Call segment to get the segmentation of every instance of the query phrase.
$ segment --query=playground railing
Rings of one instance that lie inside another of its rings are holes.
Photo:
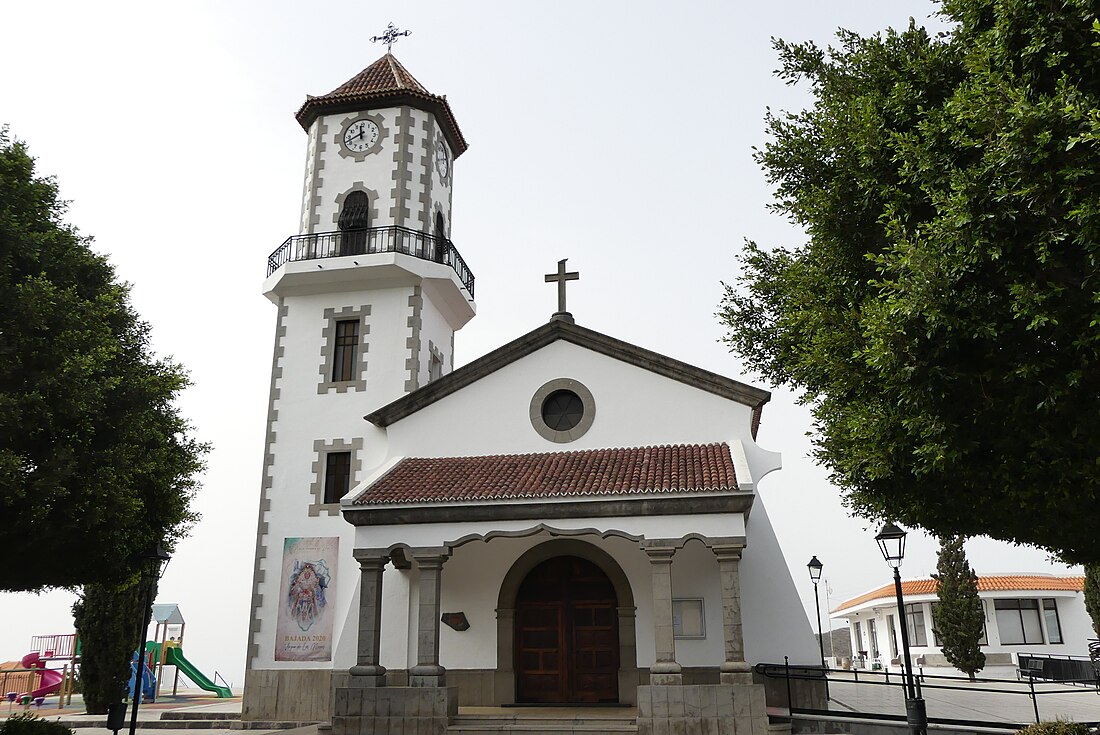
[[[43,659],[70,659],[74,657],[76,650],[76,634],[62,634],[57,635],[33,636],[31,640],[31,650],[37,652]]]

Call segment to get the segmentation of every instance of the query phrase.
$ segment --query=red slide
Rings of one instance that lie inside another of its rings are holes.
[[[30,652],[21,659],[21,666],[26,669],[37,668],[40,676],[38,689],[24,693],[20,696],[29,696],[33,699],[37,697],[44,697],[59,692],[63,674],[60,670],[45,668],[45,664],[40,659],[38,652]]]

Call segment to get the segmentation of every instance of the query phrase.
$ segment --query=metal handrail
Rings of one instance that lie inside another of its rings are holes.
[[[287,262],[379,253],[400,253],[450,266],[456,274],[472,301],[474,294],[474,276],[452,242],[447,239],[401,226],[385,226],[291,236],[269,255],[267,272],[269,276]]]
[[[902,687],[903,678],[895,673],[896,682],[891,682],[889,672],[874,672],[838,669],[802,664],[797,665],[769,663],[757,663],[754,668],[756,673],[767,678],[787,680],[788,700],[788,709],[791,713],[814,714],[825,712],[832,714],[832,710],[825,711],[792,706],[790,702],[790,680],[821,680],[826,677],[831,677],[839,683],[846,681],[864,685]],[[1051,682],[1042,682],[1044,689],[1036,689],[1034,677],[1028,677],[1026,690],[1015,688],[992,688],[973,684],[1009,684],[1019,686],[1020,680],[976,677],[973,681],[968,677],[926,674],[922,670],[919,675],[914,675],[923,689],[958,690],[989,693],[1027,695],[1031,700],[1035,716],[1035,721],[1039,723],[1038,695],[1079,692],[1079,688],[1064,686]],[[928,680],[936,680],[966,682],[970,686],[959,686],[948,683],[929,683]],[[929,722],[946,724],[959,722],[929,717]],[[1100,681],[1091,680],[1080,683],[1100,684]],[[882,681],[875,681],[873,677],[883,677]],[[852,679],[844,678],[851,673]]]

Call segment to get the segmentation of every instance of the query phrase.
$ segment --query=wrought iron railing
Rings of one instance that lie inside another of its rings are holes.
[[[287,262],[378,253],[401,253],[425,260],[441,263],[452,267],[472,300],[474,293],[474,276],[459,253],[450,240],[396,225],[291,236],[268,257],[268,276]]]

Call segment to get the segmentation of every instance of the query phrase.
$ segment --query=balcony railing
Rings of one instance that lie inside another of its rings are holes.
[[[269,256],[267,272],[269,276],[286,262],[380,253],[401,253],[425,260],[441,263],[449,266],[454,270],[472,300],[474,296],[474,276],[451,241],[404,227],[388,226],[291,236]]]

